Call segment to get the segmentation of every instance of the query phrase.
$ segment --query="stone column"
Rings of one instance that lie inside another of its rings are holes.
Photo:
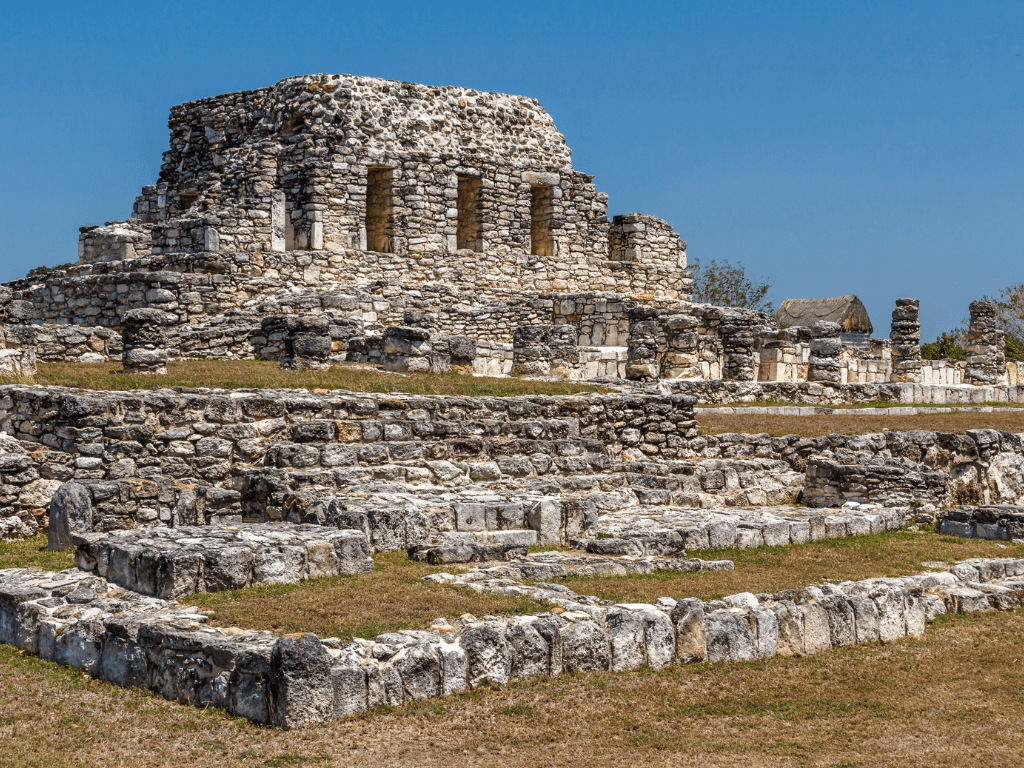
[[[626,377],[630,379],[654,381],[660,378],[660,366],[659,359],[662,352],[660,341],[664,338],[658,312],[655,308],[645,307],[637,307],[629,311],[629,334],[627,342],[627,363],[625,369]]]
[[[578,330],[576,326],[571,324],[559,324],[551,327],[549,337],[550,361],[550,375],[568,379],[580,376],[580,355],[578,341]]]
[[[689,314],[675,314],[664,318],[664,330],[666,349],[660,365],[660,376],[666,379],[689,378],[701,378],[701,372],[698,345],[698,329],[700,322],[698,318]]]
[[[841,350],[840,327],[838,323],[826,321],[819,321],[811,328],[810,355],[808,369],[808,381],[814,382],[840,384],[841,380],[839,355]]]
[[[920,348],[919,300],[906,298],[896,299],[896,305],[892,313],[892,320],[890,336],[891,343],[892,373],[890,378],[892,382],[920,383],[922,366]]]
[[[172,321],[172,316],[161,310],[150,308],[141,308],[128,311],[122,316],[122,358],[124,373],[166,375],[167,371],[166,365],[168,358],[166,328]]]
[[[329,320],[323,315],[307,315],[294,318],[288,322],[284,354],[280,362],[280,368],[290,370],[327,370],[330,366],[330,355],[332,351]]]
[[[967,338],[967,350],[965,382],[980,386],[996,384],[1005,364],[1005,333],[996,327],[995,303],[987,301],[975,301],[970,304],[970,322]]]
[[[541,325],[518,326],[513,333],[513,362],[511,374],[515,376],[546,376],[550,374],[551,368],[551,351],[549,346],[551,326]]]
[[[754,364],[754,352],[756,344],[756,336],[762,325],[759,318],[738,313],[729,313],[723,317],[720,327],[720,333],[723,346],[723,362],[722,379],[734,381],[755,381],[757,377],[757,369]]]

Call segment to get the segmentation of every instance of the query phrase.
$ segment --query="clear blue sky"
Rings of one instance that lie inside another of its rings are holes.
[[[924,336],[931,338],[966,315],[969,301],[1023,279],[1024,181],[1024,3],[989,2],[672,2],[358,3],[302,2],[136,2],[11,3],[1,20],[0,139],[0,281],[21,277],[32,267],[76,260],[77,227],[127,217],[140,186],[155,182],[168,139],[167,108],[191,99],[271,84],[286,76],[320,72],[357,74],[528,95],[540,99],[569,141],[576,169],[596,175],[598,187],[610,194],[610,213],[643,212],[666,218],[687,241],[690,259],[728,258],[774,280],[772,300],[857,293],[866,302],[878,335],[887,335],[894,298],[920,297]]]

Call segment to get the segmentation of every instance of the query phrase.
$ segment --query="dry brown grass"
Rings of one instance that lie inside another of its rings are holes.
[[[201,711],[136,690],[125,690],[0,646],[0,764],[8,768],[80,766],[243,766],[247,767],[324,766],[594,766],[846,766],[1020,766],[1024,719],[1024,612],[946,618],[931,626],[922,640],[833,650],[815,657],[732,664],[676,666],[658,672],[600,673],[536,680],[493,691],[480,690],[441,701],[422,702],[320,726],[286,732],[248,724],[216,710]]]
[[[694,551],[687,554],[705,559],[732,559],[736,568],[732,571],[715,571],[699,573],[680,573],[664,571],[649,575],[586,579],[568,579],[564,582],[575,591],[621,602],[652,602],[659,597],[699,597],[706,600],[740,592],[769,593],[830,581],[856,580],[884,576],[895,577],[921,573],[923,562],[940,561],[949,563],[973,557],[1024,557],[1024,545],[1010,545],[978,539],[965,539],[922,532],[899,531],[873,535],[855,536],[784,547],[764,547],[755,549]]]
[[[598,386],[572,383],[425,373],[404,375],[380,371],[370,366],[351,364],[333,364],[328,371],[282,371],[276,362],[249,360],[193,360],[169,362],[167,376],[121,374],[121,364],[116,362],[94,363],[41,363],[34,377],[0,377],[0,382],[73,387],[96,390],[152,390],[177,386],[232,389],[249,388],[288,388],[314,390],[344,390],[373,393],[402,393],[426,395],[504,396],[521,395],[566,395],[607,390]]]
[[[335,636],[347,641],[354,636],[372,638],[383,632],[427,627],[435,618],[444,617],[453,620],[468,612],[477,616],[534,613],[548,609],[545,605],[526,598],[474,592],[467,589],[453,589],[423,580],[424,575],[453,569],[409,560],[403,551],[374,555],[375,567],[373,573],[306,581],[301,584],[277,585],[197,595],[188,598],[188,602],[215,611],[211,622],[217,625],[271,630],[283,633],[303,631],[314,632],[323,637]]]
[[[711,435],[725,433],[767,433],[773,436],[794,434],[811,437],[833,434],[865,434],[886,430],[905,431],[914,429],[947,432],[963,432],[969,429],[991,428],[1015,433],[1024,432],[1024,409],[1011,412],[971,412],[928,414],[908,416],[825,415],[819,416],[779,416],[748,414],[723,415],[703,413],[698,419],[701,433]]]

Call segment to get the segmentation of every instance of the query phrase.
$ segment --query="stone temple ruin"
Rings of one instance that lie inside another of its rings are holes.
[[[0,286],[0,374],[31,375],[37,361],[121,361],[127,372],[159,375],[173,359],[265,359],[289,369],[322,369],[340,361],[373,364],[390,371],[535,376],[603,382],[613,393],[552,397],[472,398],[249,389],[95,392],[18,384],[0,385],[0,535],[19,536],[46,529],[52,549],[74,547],[76,568],[59,574],[0,570],[0,641],[124,685],[142,685],[185,703],[220,707],[257,722],[293,725],[541,674],[814,653],[836,646],[916,635],[939,613],[1014,607],[1023,588],[1024,561],[979,561],[905,580],[880,579],[782,594],[616,606],[551,583],[566,576],[728,569],[732,562],[686,557],[686,551],[785,545],[896,529],[924,517],[955,535],[1024,539],[1024,439],[983,429],[960,435],[919,431],[815,438],[699,434],[696,405],[763,399],[820,406],[881,400],[956,404],[1022,400],[1018,368],[1005,362],[990,305],[974,302],[968,362],[921,361],[917,300],[897,300],[889,339],[850,338],[832,315],[789,327],[761,312],[694,303],[684,243],[666,222],[642,213],[607,217],[607,197],[570,163],[570,151],[542,106],[528,98],[351,76],[315,75],[174,107],[160,179],[137,197],[131,219],[81,229],[77,266]],[[211,629],[203,616],[176,602],[194,593],[369,571],[374,554],[397,550],[417,559],[469,568],[432,580],[546,600],[558,610],[535,616],[438,621],[430,628],[355,641]]]

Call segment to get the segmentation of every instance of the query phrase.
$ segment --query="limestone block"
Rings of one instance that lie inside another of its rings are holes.
[[[462,633],[458,642],[467,655],[467,681],[470,687],[479,687],[493,685],[503,685],[510,680],[512,661],[512,650],[510,644],[498,630],[486,625],[472,627]]]
[[[607,631],[611,653],[610,671],[625,671],[637,668],[646,662],[646,656],[644,648],[644,626],[634,612],[623,610],[609,612],[606,618]]]
[[[547,642],[532,624],[514,624],[505,634],[511,650],[512,659],[510,677],[517,680],[541,676],[548,673],[550,652]]]
[[[92,532],[93,526],[93,512],[91,498],[87,489],[79,483],[68,483],[59,487],[52,497],[49,510],[48,549],[52,551],[65,551],[73,546],[72,535]]]
[[[705,627],[707,646],[707,660],[712,662],[719,661],[728,661],[751,660],[757,658],[756,640],[751,623],[745,612],[739,609],[717,610],[705,615]]]
[[[275,643],[272,651],[267,690],[272,721],[277,726],[287,728],[328,721],[334,718],[334,689],[331,658],[315,634],[285,635]]]
[[[556,642],[560,652],[562,670],[566,672],[583,672],[609,669],[611,661],[611,651],[608,637],[600,625],[593,621],[578,621],[561,628],[558,632]]]
[[[466,653],[458,643],[449,643],[442,640],[438,646],[437,651],[441,661],[441,695],[446,697],[466,689],[468,685],[468,657]]]
[[[676,643],[675,656],[676,660],[682,663],[690,663],[707,660],[707,650],[704,607],[702,602],[695,598],[685,598],[677,602],[670,615],[670,619],[675,626],[676,634]]]
[[[401,650],[391,660],[401,677],[407,699],[421,699],[438,697],[441,690],[441,662],[433,647],[429,643],[421,642]]]
[[[333,663],[330,671],[333,691],[333,718],[339,718],[368,710],[368,700],[367,675],[365,668],[349,660]]]

